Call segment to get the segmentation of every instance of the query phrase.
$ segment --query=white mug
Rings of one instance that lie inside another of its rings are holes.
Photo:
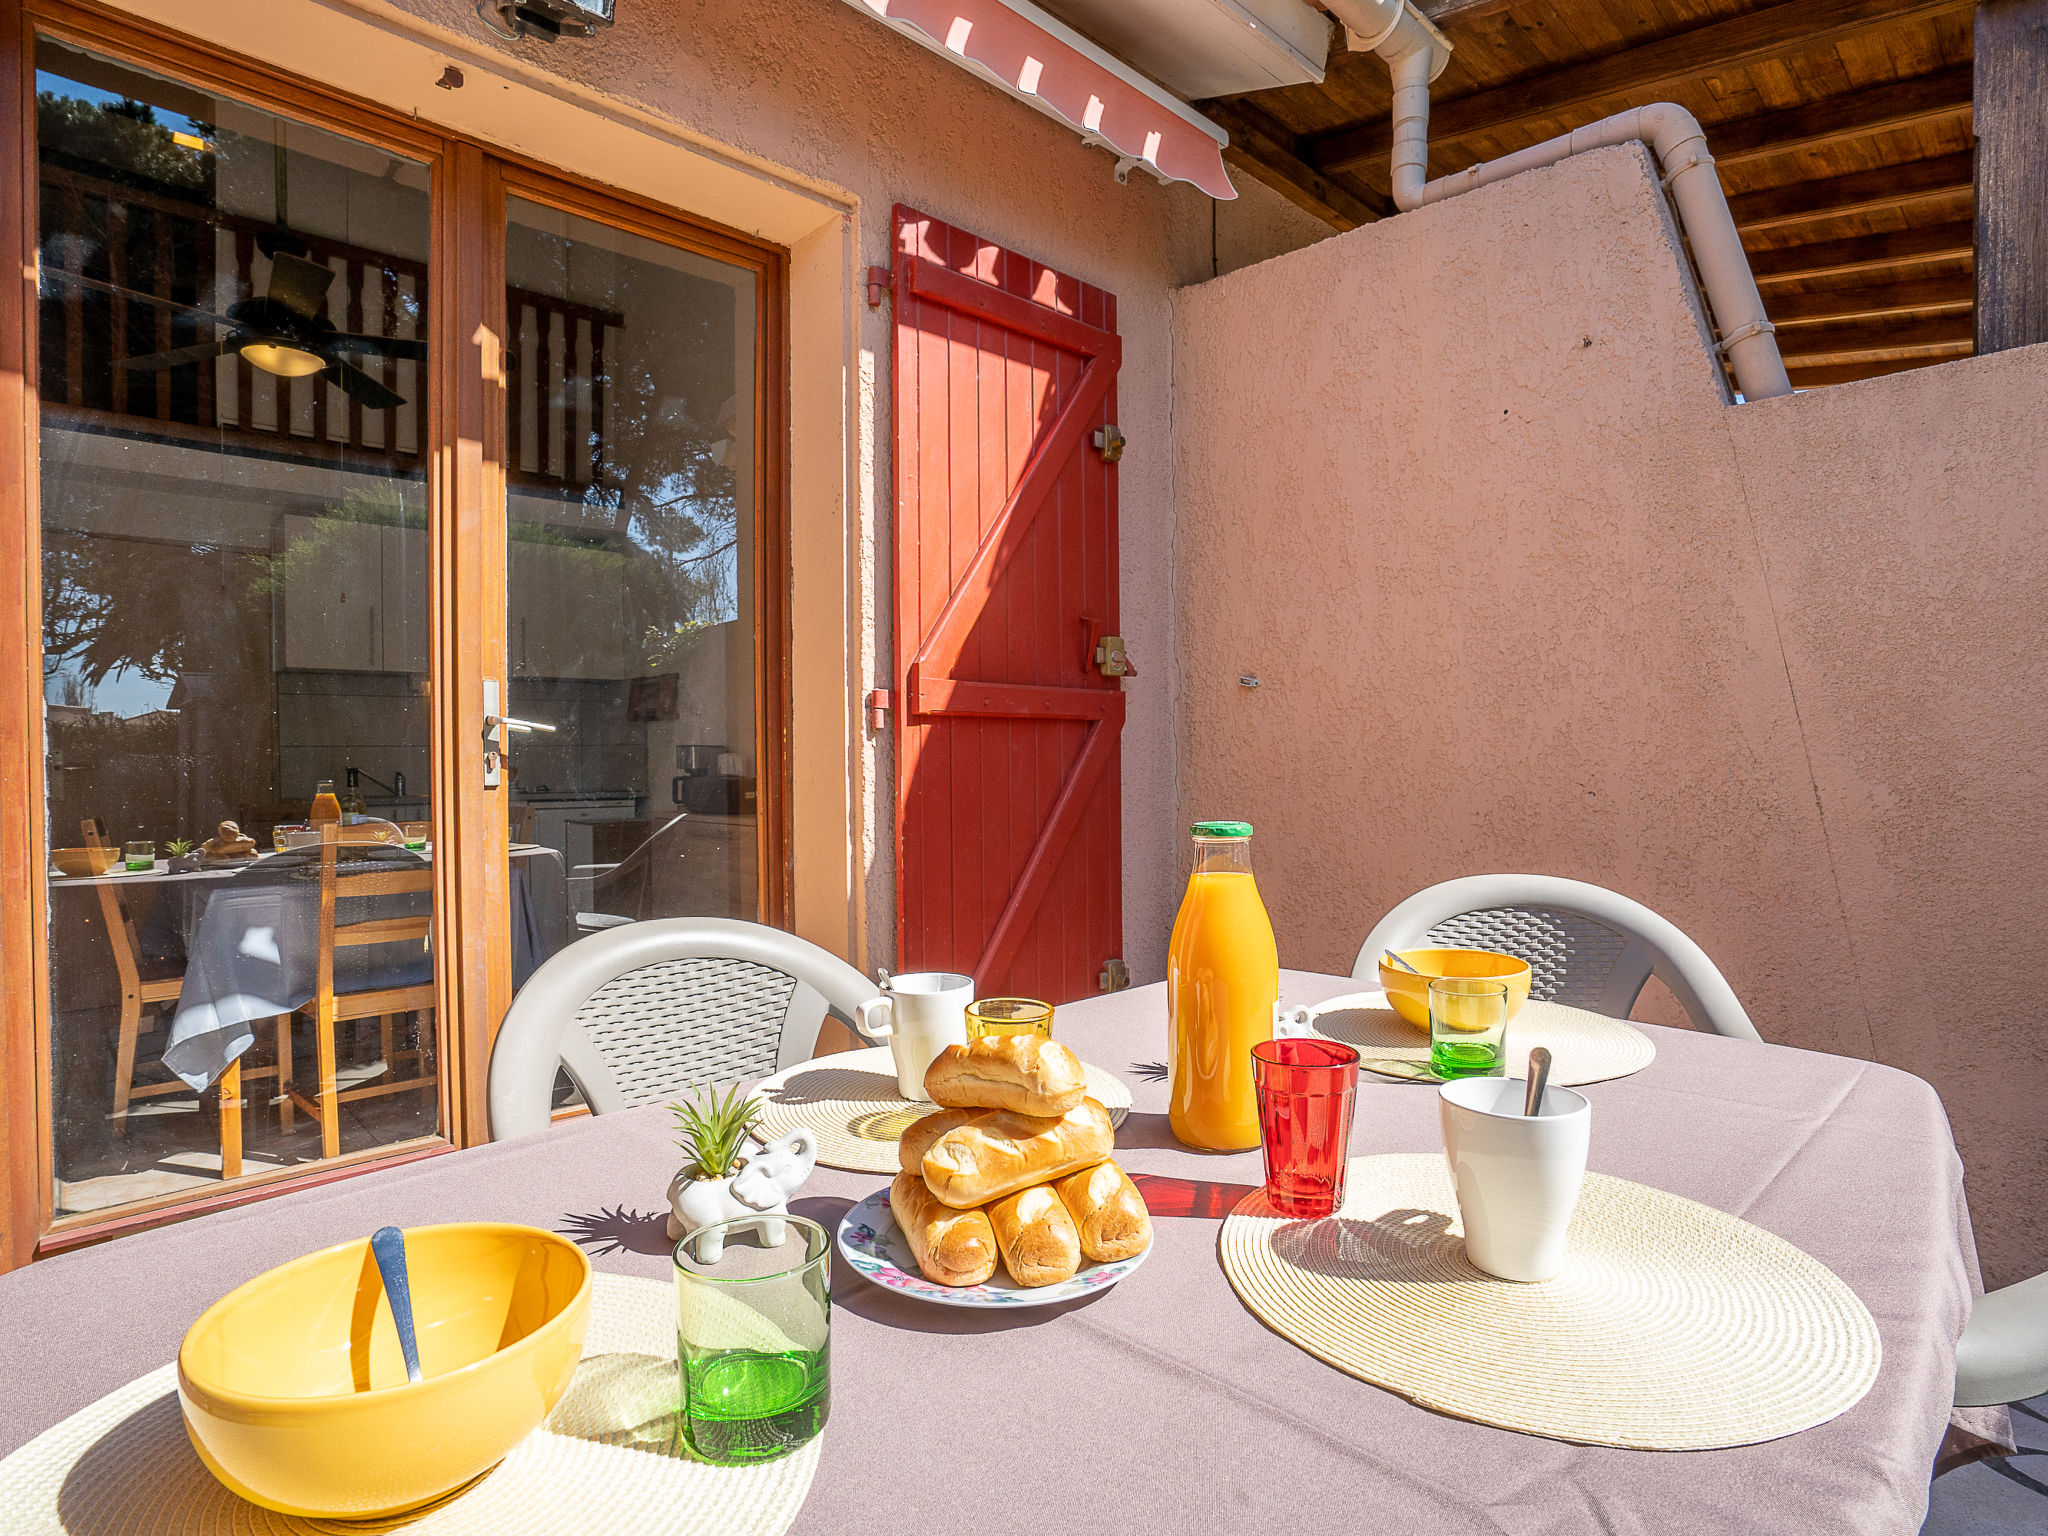
[[[857,1010],[862,1031],[873,1039],[888,1039],[897,1070],[899,1091],[908,1100],[925,1101],[924,1077],[931,1061],[949,1045],[967,1043],[965,1009],[975,1000],[973,977],[959,973],[924,972],[895,975],[882,995],[861,1004]]]
[[[1538,1116],[1524,1116],[1525,1080],[1476,1076],[1447,1083],[1440,1088],[1440,1117],[1446,1156],[1456,1191],[1468,1258],[1475,1267],[1507,1280],[1534,1282],[1551,1279],[1565,1267],[1568,1230],[1584,1174],[1589,1146],[1590,1104],[1583,1096],[1564,1088],[1547,1087]]]

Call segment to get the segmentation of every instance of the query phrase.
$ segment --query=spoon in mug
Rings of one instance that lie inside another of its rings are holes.
[[[370,1240],[371,1251],[377,1263],[391,1311],[409,1382],[418,1383],[423,1380],[416,1341],[403,1232],[395,1226],[387,1226],[374,1233]]]
[[[1549,1048],[1538,1046],[1531,1050],[1529,1057],[1524,1116],[1533,1117],[1538,1116],[1552,1061],[1552,1056]]]

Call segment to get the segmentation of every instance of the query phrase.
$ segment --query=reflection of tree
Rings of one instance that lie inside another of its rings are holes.
[[[154,107],[130,100],[101,102],[45,91],[37,95],[38,136],[45,157],[84,168],[95,174],[174,195],[198,196],[209,201],[213,180],[213,158],[204,148],[176,143],[171,129],[156,122]],[[198,137],[208,141],[214,136],[209,125],[194,124]]]

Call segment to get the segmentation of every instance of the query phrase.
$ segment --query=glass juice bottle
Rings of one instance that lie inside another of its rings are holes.
[[[311,804],[308,817],[309,823],[316,827],[325,822],[341,822],[341,812],[332,781],[319,781],[316,794]]]
[[[1242,1150],[1259,1146],[1260,1134],[1250,1052],[1254,1045],[1271,1039],[1278,986],[1277,952],[1273,931],[1251,871],[1249,844],[1253,829],[1245,822],[1202,822],[1190,828],[1195,846],[1195,865],[1172,932],[1168,966],[1170,1029],[1170,1125],[1178,1140],[1208,1150]]]
[[[361,790],[357,770],[350,766],[345,773],[345,789],[339,803],[342,824],[348,826],[356,825],[368,820],[368,807]]]

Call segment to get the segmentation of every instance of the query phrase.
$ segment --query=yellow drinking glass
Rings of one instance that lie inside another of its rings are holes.
[[[1052,1036],[1053,1005],[1042,1001],[1020,998],[990,998],[972,1003],[965,1009],[967,1032],[970,1039],[987,1035],[1000,1036],[1031,1034],[1050,1040]]]

